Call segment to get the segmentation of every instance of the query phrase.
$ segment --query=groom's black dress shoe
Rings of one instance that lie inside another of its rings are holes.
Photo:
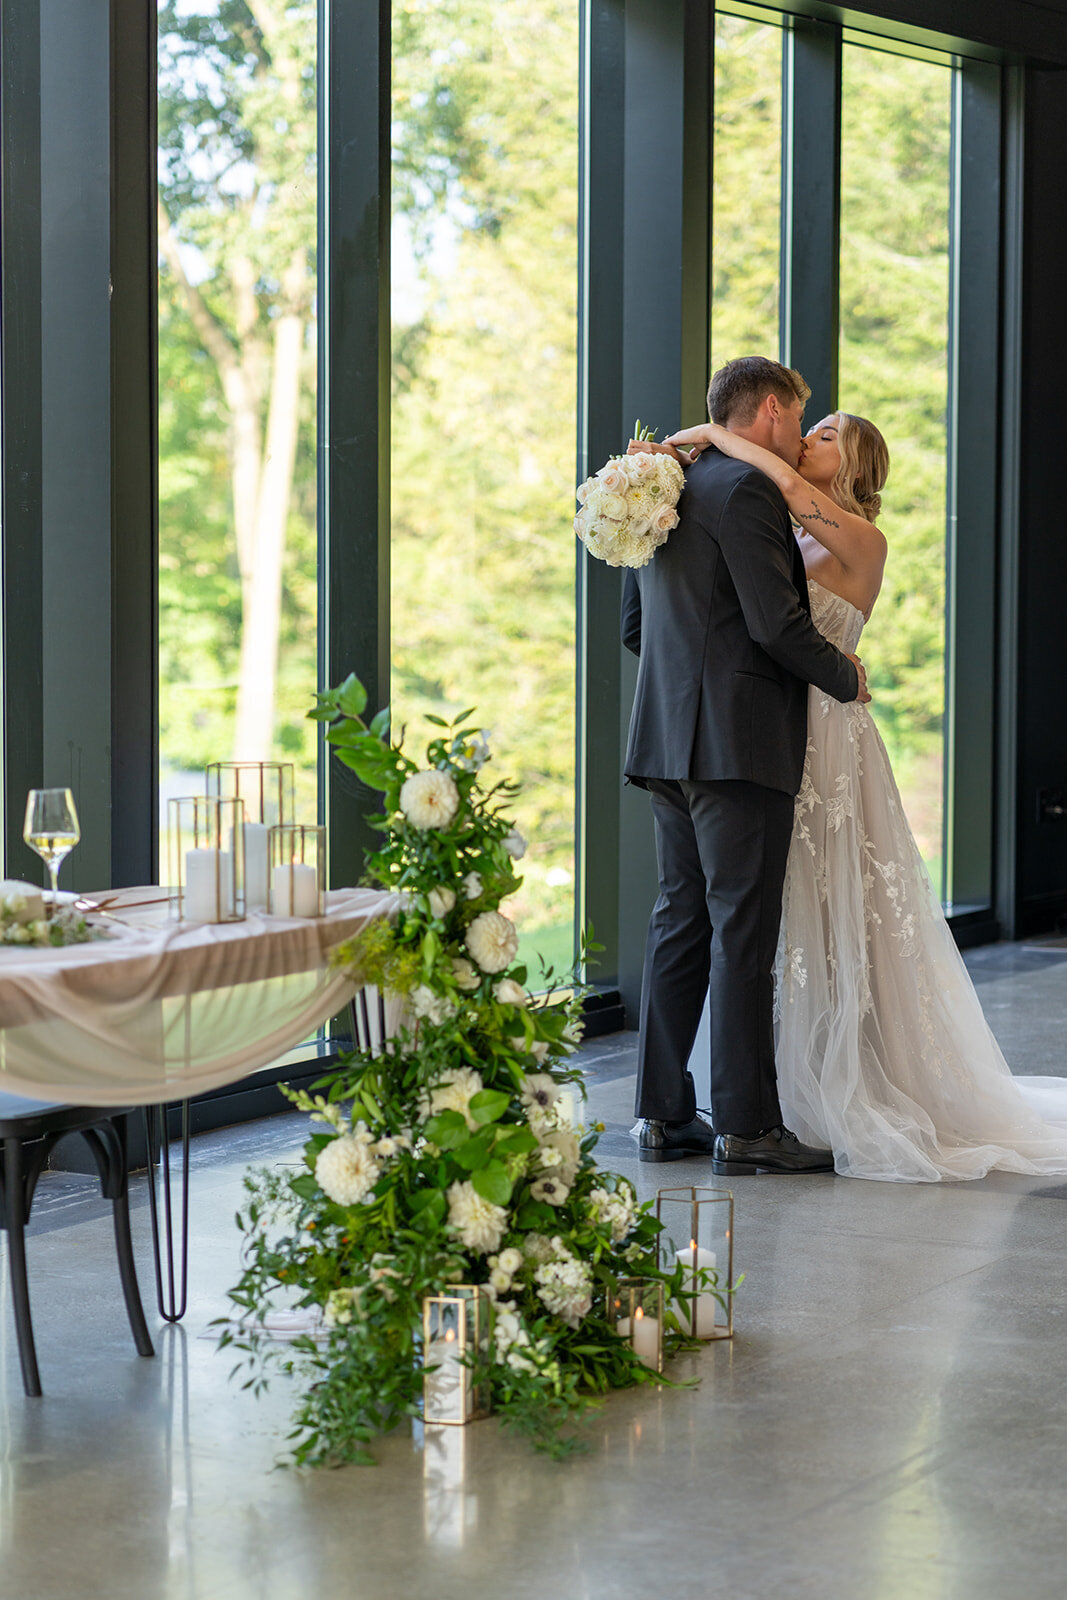
[[[717,1134],[714,1143],[712,1169],[715,1174],[732,1176],[759,1172],[797,1174],[834,1170],[833,1152],[804,1145],[790,1130],[780,1125],[751,1139],[732,1134]]]
[[[698,1115],[690,1121],[680,1124],[651,1119],[643,1120],[638,1139],[640,1161],[661,1162],[701,1156],[711,1156],[716,1142],[714,1129]]]

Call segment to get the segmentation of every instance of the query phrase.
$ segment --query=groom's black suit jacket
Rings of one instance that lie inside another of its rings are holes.
[[[640,658],[624,771],[635,785],[648,778],[712,781],[737,778],[794,795],[801,784],[806,741],[807,682],[813,683],[840,701],[855,700],[859,683],[855,666],[819,633],[812,621],[803,564],[782,494],[765,474],[710,447],[686,471],[686,485],[678,505],[679,523],[648,565],[626,575],[622,615],[622,642]]]

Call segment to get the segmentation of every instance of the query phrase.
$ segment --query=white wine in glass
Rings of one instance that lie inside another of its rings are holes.
[[[24,840],[46,863],[50,872],[53,906],[58,902],[58,873],[61,863],[80,840],[80,827],[72,793],[69,788],[31,789],[28,795],[24,827]]]

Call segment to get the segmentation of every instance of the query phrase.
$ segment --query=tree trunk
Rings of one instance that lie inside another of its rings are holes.
[[[258,490],[251,560],[244,584],[244,604],[234,745],[235,760],[267,760],[272,753],[285,540],[297,446],[305,321],[303,315],[290,311],[275,320],[270,398],[263,461]],[[306,269],[302,256],[291,267],[289,277],[294,290],[304,279]],[[299,302],[294,292],[289,304]]]

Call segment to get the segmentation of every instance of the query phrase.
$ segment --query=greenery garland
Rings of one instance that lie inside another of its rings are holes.
[[[305,1378],[290,1437],[297,1463],[367,1462],[372,1438],[420,1408],[423,1380],[420,1341],[422,1298],[457,1282],[484,1285],[493,1302],[492,1337],[475,1379],[487,1377],[500,1419],[555,1456],[575,1448],[574,1422],[609,1389],[664,1380],[641,1363],[616,1332],[613,1303],[621,1278],[660,1278],[668,1306],[686,1299],[682,1267],[665,1273],[657,1265],[658,1222],[625,1178],[598,1168],[594,1153],[600,1130],[571,1127],[563,1091],[581,1096],[581,1076],[568,1062],[581,1037],[581,990],[545,970],[536,996],[529,993],[514,926],[498,908],[521,885],[514,868],[526,848],[506,810],[516,785],[479,786],[489,746],[464,713],[432,740],[421,768],[390,741],[386,711],[365,725],[366,693],[352,676],[318,700],[314,712],[341,761],[384,797],[381,848],[367,860],[367,881],[398,893],[394,919],[376,923],[334,952],[334,962],[356,980],[403,999],[404,1021],[380,1053],[355,1051],[311,1093],[288,1091],[317,1125],[305,1145],[304,1169],[290,1176],[260,1169],[246,1175],[247,1202],[236,1220],[245,1236],[242,1277],[230,1294],[242,1317],[219,1341],[240,1351],[246,1388],[265,1385],[272,1361]],[[288,1305],[321,1309],[321,1326],[280,1350],[262,1323],[281,1295]],[[668,1351],[691,1347],[672,1306],[666,1317]],[[712,1272],[699,1287],[723,1296]]]

